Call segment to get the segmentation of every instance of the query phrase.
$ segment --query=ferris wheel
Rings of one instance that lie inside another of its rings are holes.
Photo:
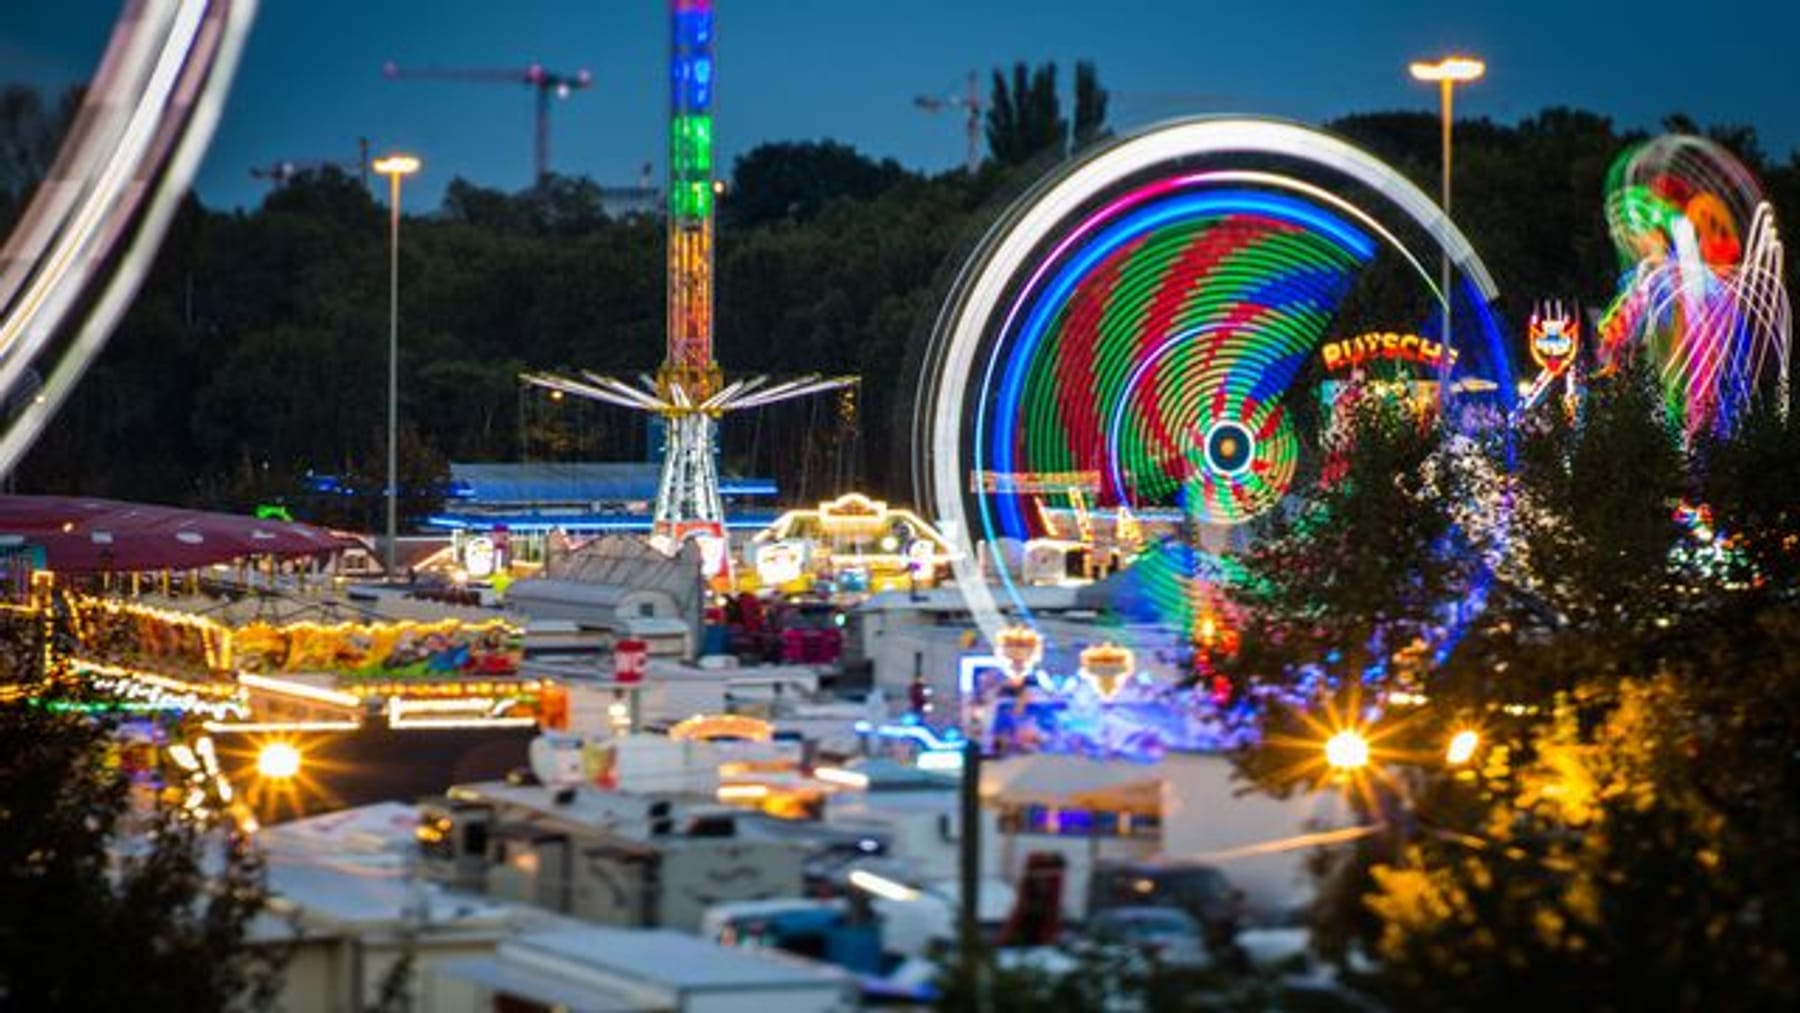
[[[1232,118],[1176,121],[1115,142],[1066,166],[1022,198],[996,223],[964,267],[936,324],[926,380],[915,409],[916,486],[949,527],[973,546],[1026,542],[1045,531],[1054,484],[1066,481],[1089,512],[1171,523],[1226,532],[1276,508],[1318,460],[1333,390],[1360,378],[1395,382],[1436,401],[1476,388],[1509,408],[1514,389],[1507,347],[1492,310],[1498,289],[1469,243],[1432,200],[1381,161],[1337,137],[1278,120]],[[957,565],[957,580],[990,641],[1011,616],[1029,617],[1026,572],[1007,552],[968,553]],[[1441,257],[1455,269],[1450,292],[1436,281]]]

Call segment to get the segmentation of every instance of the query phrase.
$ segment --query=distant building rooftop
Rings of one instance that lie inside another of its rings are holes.
[[[383,802],[263,827],[257,837],[267,856],[270,888],[279,899],[277,910],[292,909],[300,918],[298,925],[265,919],[256,932],[261,939],[286,939],[299,930],[315,933],[380,931],[402,926],[420,917],[435,935],[470,933],[503,938],[520,931],[569,925],[566,919],[530,906],[448,890],[437,884],[415,882],[409,877],[410,855],[419,818],[415,806],[394,802]]]
[[[76,496],[5,496],[0,496],[0,542],[10,546],[35,546],[42,549],[42,566],[63,573],[90,573],[200,569],[211,565],[262,556],[283,558],[322,557],[345,551],[356,544],[352,539],[303,523]]]
[[[522,534],[560,529],[573,534],[650,531],[652,523],[651,509],[657,493],[661,466],[658,462],[533,462],[529,463],[452,463],[444,511],[425,520],[427,526],[444,530],[488,530],[502,527]],[[720,494],[728,500],[771,499],[779,492],[773,479],[724,475],[720,479]],[[745,510],[734,507],[727,512],[728,529],[759,531],[773,522],[778,513],[768,508]]]
[[[546,820],[572,827],[603,831],[620,837],[647,840],[651,837],[651,806],[658,798],[603,790],[587,783],[557,788],[540,785],[516,785],[497,781],[460,785],[451,789],[449,797],[457,801],[507,806],[536,813]]]
[[[534,462],[526,463],[451,463],[450,499],[464,507],[508,510],[534,506],[591,506],[597,504],[628,504],[655,500],[662,466],[657,462]],[[719,492],[726,497],[773,497],[778,492],[774,479],[721,475]]]
[[[956,587],[937,587],[913,592],[894,590],[877,592],[855,606],[854,611],[865,613],[876,612],[968,613],[969,606],[963,594]],[[1067,611],[1078,607],[1076,589],[1069,587],[1036,587],[1026,586],[1015,589],[1019,598],[1029,609],[1051,611]],[[1007,598],[996,593],[996,599],[1004,607]]]
[[[599,964],[612,973],[635,978],[684,992],[705,991],[752,991],[790,988],[796,985],[849,985],[851,980],[843,971],[764,950],[758,951],[724,947],[689,934],[665,929],[646,930],[602,927],[582,927],[527,935],[502,947],[502,956],[523,955],[531,950],[577,967]]]

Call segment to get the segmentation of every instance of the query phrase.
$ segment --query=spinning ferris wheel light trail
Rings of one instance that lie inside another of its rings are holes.
[[[1431,199],[1379,160],[1336,138],[1293,124],[1251,118],[1172,122],[1090,152],[1039,186],[990,231],[958,279],[934,332],[933,365],[916,406],[917,484],[952,530],[990,545],[1033,537],[1032,514],[1014,487],[983,476],[1096,473],[1092,509],[1166,515],[1172,506],[1189,526],[1225,530],[1267,513],[1290,492],[1321,435],[1292,412],[1334,338],[1340,309],[1359,278],[1379,265],[1412,285],[1409,319],[1375,335],[1377,354],[1418,373],[1416,387],[1438,399],[1480,390],[1511,407],[1511,361],[1491,308],[1498,289],[1466,240]],[[1184,641],[1202,639],[1200,627],[1218,616],[1201,584],[1229,569],[1165,542],[1137,554],[1144,593],[1169,608]],[[1030,622],[1030,610],[999,553],[991,587],[969,553],[956,578],[989,638],[1013,615]],[[1463,323],[1451,348],[1438,330],[1453,299]],[[1439,250],[1452,264],[1449,289],[1437,277]]]

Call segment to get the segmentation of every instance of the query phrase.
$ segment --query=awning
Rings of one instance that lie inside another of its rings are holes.
[[[286,558],[324,555],[357,545],[355,541],[310,525],[177,508],[82,497],[36,496],[0,496],[0,540],[43,547],[46,567],[59,573],[94,573],[193,569],[254,556]]]

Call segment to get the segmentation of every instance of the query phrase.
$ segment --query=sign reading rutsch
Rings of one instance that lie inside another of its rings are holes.
[[[1359,367],[1370,362],[1382,360],[1415,362],[1436,370],[1453,366],[1457,358],[1457,352],[1440,343],[1416,335],[1391,332],[1372,332],[1324,344],[1321,352],[1326,369],[1336,371]]]

